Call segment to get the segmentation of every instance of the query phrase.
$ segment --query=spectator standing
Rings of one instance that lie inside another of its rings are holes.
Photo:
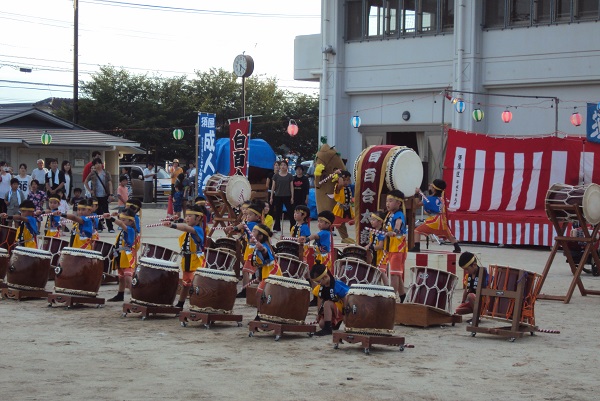
[[[127,188],[128,195],[127,199],[131,198],[132,192],[131,172],[131,170],[129,167],[121,167],[120,177],[121,176],[125,176],[127,180],[126,188]]]
[[[37,168],[35,168],[32,172],[31,176],[32,180],[36,180],[43,186],[45,183],[45,178],[48,171],[44,166],[44,160],[42,159],[38,159],[37,162]]]
[[[70,199],[73,186],[74,182],[73,183],[73,178],[71,166],[70,162],[66,160],[62,161],[61,170],[62,171],[65,177],[65,191],[64,189],[65,198],[67,201]]]
[[[171,179],[171,182],[172,186],[171,191],[174,192],[174,187],[177,180],[180,174],[184,174],[184,173],[183,169],[179,166],[179,161],[178,159],[174,159],[171,166],[170,165],[169,171]]]
[[[96,150],[92,152],[92,161],[91,161],[85,165],[82,174],[82,181],[84,184],[84,186],[90,173],[92,169],[93,164],[93,160],[100,157],[101,156],[101,152]],[[87,186],[86,188],[86,192],[85,196],[90,198],[91,194],[87,191]]]
[[[66,182],[64,174],[61,170],[58,169],[58,159],[50,159],[50,170],[47,172],[45,182],[45,188],[47,192],[48,196],[56,194],[59,189],[64,193],[65,182]]]
[[[143,170],[144,186],[144,195],[143,202],[148,203],[152,202],[154,197],[153,198],[154,178],[156,174],[154,171],[155,167],[154,162],[148,162],[147,167]]]
[[[110,173],[104,169],[103,161],[99,158],[96,158],[92,161],[93,167],[84,184],[87,190],[91,193],[92,197],[96,197],[98,201],[97,215],[101,215],[109,212],[109,204],[112,200],[113,191],[112,178]],[[113,222],[111,219],[106,219],[106,221],[109,233],[114,233]]]
[[[304,167],[299,164],[295,167],[296,175],[293,179],[293,200],[294,198],[293,210],[295,210],[297,206],[304,205],[305,207],[308,203],[308,198],[310,186],[309,182],[308,177],[304,175]]]
[[[25,197],[27,197],[29,193],[31,181],[32,181],[32,177],[31,176],[27,174],[27,166],[24,162],[19,165],[19,174],[14,178],[17,178],[19,182],[19,188],[25,195]]]
[[[10,167],[3,160],[0,164],[0,213],[6,213],[7,209],[6,204],[4,200],[5,195],[9,192],[11,188],[10,183],[12,176],[10,172]]]
[[[284,205],[286,208],[286,216],[290,223],[290,227],[294,225],[292,205],[294,201],[293,186],[293,176],[289,173],[287,160],[281,160],[279,166],[279,172],[272,177],[272,182],[271,203],[273,204],[275,224],[274,225],[274,233],[282,230],[281,223],[281,219]]]

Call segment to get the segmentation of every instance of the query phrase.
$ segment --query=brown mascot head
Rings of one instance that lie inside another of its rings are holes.
[[[333,193],[334,188],[334,184],[331,179],[319,184],[319,182],[327,177],[337,169],[344,170],[346,169],[344,162],[334,147],[331,147],[327,144],[323,144],[318,152],[317,152],[315,160],[315,177],[316,199],[318,212],[325,210],[332,210],[335,205],[335,201],[327,195]]]

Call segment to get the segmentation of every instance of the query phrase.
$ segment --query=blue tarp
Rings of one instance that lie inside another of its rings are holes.
[[[276,159],[276,155],[268,143],[262,139],[251,139],[250,142],[249,157],[250,167],[256,167],[270,170],[272,172],[274,163]],[[229,146],[230,142],[229,138],[222,138],[217,140],[215,148],[216,148],[216,172],[225,175],[229,175],[230,171],[230,153]]]

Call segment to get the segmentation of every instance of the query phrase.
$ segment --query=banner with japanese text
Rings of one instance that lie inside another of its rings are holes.
[[[250,124],[248,120],[239,120],[230,122],[230,175],[240,175],[247,176],[248,158],[249,130],[249,126]]]
[[[593,142],[600,143],[600,103],[587,103],[587,127],[586,131],[587,135],[587,141]]]
[[[209,178],[216,173],[215,162],[216,121],[216,114],[212,113],[201,113],[198,114],[198,153],[197,170],[198,188],[200,193]]]

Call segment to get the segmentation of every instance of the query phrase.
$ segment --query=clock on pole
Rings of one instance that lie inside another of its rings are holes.
[[[245,78],[250,76],[253,72],[254,66],[254,62],[251,56],[243,54],[240,54],[234,59],[233,68],[235,74],[239,77]]]

